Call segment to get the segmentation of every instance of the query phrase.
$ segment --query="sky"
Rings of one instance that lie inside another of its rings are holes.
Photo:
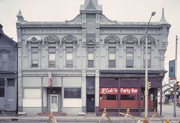
[[[169,60],[173,60],[175,57],[175,39],[177,34],[180,38],[180,14],[179,16],[180,8],[180,0],[98,0],[99,4],[103,6],[103,13],[110,19],[119,21],[146,22],[148,21],[152,11],[156,11],[156,15],[152,18],[152,22],[155,21],[155,22],[160,20],[162,13],[162,8],[166,9],[165,10],[165,17],[167,21],[172,25],[169,32],[168,42],[168,46],[165,57],[165,70],[168,70],[168,64]],[[20,9],[25,20],[30,21],[59,21],[72,20],[78,13],[79,15],[80,5],[84,4],[84,0],[0,0],[0,22],[3,26],[4,33],[15,40],[17,40],[16,27],[16,23],[17,19],[16,16]],[[178,65],[177,79],[180,80],[180,50],[178,50]],[[168,76],[165,76],[164,83],[168,83]],[[178,41],[178,49],[180,48],[180,39]]]

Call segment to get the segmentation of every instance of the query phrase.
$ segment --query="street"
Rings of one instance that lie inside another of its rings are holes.
[[[42,116],[37,116],[33,117],[23,116],[25,117],[21,116],[23,117],[0,117],[0,123],[47,123],[47,121],[48,117]],[[58,123],[72,123],[76,122],[83,123],[98,123],[98,122],[100,119],[100,117],[92,116],[56,116],[55,118],[57,119]],[[163,116],[162,118],[164,123],[165,123],[165,120],[169,119],[170,121],[170,123],[180,123],[180,108],[178,107],[177,106],[177,111],[176,113],[177,117],[175,118],[173,118],[173,111],[174,107],[171,105],[163,105]],[[133,118],[116,117],[110,117],[110,118],[112,121],[112,123],[136,123],[138,122],[132,119]],[[162,122],[159,118],[155,117],[153,118],[148,118],[151,119],[151,123],[162,123]],[[102,120],[101,123],[107,123],[110,121],[104,120]],[[19,118],[19,120],[16,119]]]

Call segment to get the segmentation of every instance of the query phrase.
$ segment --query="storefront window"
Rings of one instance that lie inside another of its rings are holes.
[[[117,95],[106,95],[106,99],[109,100],[117,100]]]
[[[135,100],[136,98],[135,99],[136,95],[120,95],[121,98],[119,99],[124,100]]]
[[[81,88],[65,88],[64,91],[64,98],[81,98]]]

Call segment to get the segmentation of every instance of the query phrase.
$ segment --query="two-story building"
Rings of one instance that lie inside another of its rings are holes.
[[[145,34],[147,26],[147,22],[123,22],[113,21],[107,18],[102,12],[102,6],[98,4],[98,0],[85,0],[84,5],[81,5],[80,12],[73,20],[61,22],[33,22],[25,20],[20,11],[17,16],[18,52],[18,96],[19,98],[18,103],[19,111],[23,111],[31,115],[43,112],[61,112],[69,114],[77,114],[80,112],[96,112],[97,116],[105,107],[111,113],[116,114],[120,111],[124,111],[128,108],[132,109],[133,112],[140,113],[144,111],[144,79],[145,69],[144,65],[145,43]],[[157,108],[157,95],[158,89],[161,89],[162,81],[165,73],[164,66],[164,55],[167,48],[168,41],[167,41],[170,25],[165,19],[163,10],[161,20],[158,22],[151,22],[149,26],[148,35],[148,59],[149,79],[152,83],[152,87],[149,91],[149,109],[152,110]]]
[[[2,27],[3,27],[0,23],[0,114],[15,113],[16,113],[17,107],[17,44],[14,40],[10,38],[4,33]]]

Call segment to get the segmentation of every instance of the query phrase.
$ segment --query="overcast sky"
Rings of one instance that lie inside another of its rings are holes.
[[[152,11],[156,11],[156,15],[152,19],[152,21],[159,21],[161,17],[163,7],[165,10],[165,18],[171,25],[169,36],[169,43],[166,55],[165,65],[165,69],[168,70],[168,61],[174,59],[175,53],[175,37],[177,34],[180,38],[180,0],[100,0],[98,1],[103,7],[103,12],[108,18],[112,20],[123,21],[145,21],[147,22],[149,18]],[[70,20],[74,18],[78,13],[79,15],[80,5],[83,4],[85,0],[0,0],[0,23],[4,26],[3,29],[6,34],[11,37],[16,41],[17,40],[16,31],[16,23],[17,19],[16,16],[19,10],[21,10],[25,20],[32,21],[61,21]],[[180,79],[180,49],[178,52],[178,69],[179,67],[178,74],[178,79]],[[179,38],[179,43],[178,48],[180,48],[180,40]],[[169,80],[165,79],[166,83]]]

